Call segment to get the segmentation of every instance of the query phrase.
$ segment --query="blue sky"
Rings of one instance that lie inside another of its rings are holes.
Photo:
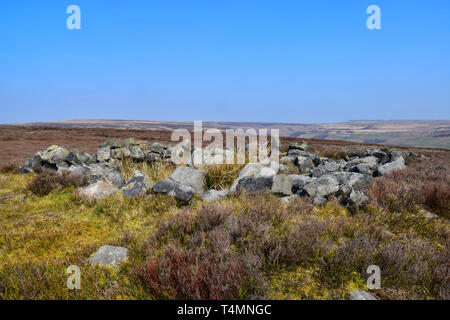
[[[16,0],[0,2],[0,123],[78,119],[113,119],[295,122],[299,123],[334,122],[357,119],[450,119],[450,0],[343,1],[227,0],[140,1],[86,0]],[[381,30],[368,30],[366,26],[366,7],[375,3],[381,7]],[[73,3],[81,8],[81,30],[68,30],[66,26],[66,8]]]

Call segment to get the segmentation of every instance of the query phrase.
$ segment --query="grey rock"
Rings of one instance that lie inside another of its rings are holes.
[[[348,157],[361,157],[365,152],[361,150],[357,149],[352,149],[347,152]]]
[[[362,290],[352,290],[350,293],[350,299],[353,300],[378,300],[377,298],[370,293],[366,291]]]
[[[24,166],[20,166],[19,169],[19,173],[21,174],[25,174],[32,173],[33,171],[30,167]]]
[[[296,142],[289,145],[288,150],[288,154],[289,152],[289,151],[294,150],[306,151],[308,149],[308,145],[305,141],[301,141],[301,143]]]
[[[155,193],[167,194],[172,196],[178,200],[186,203],[189,202],[196,192],[193,188],[187,185],[183,185],[170,179],[167,179],[156,182],[153,186],[151,190]]]
[[[339,181],[335,176],[331,175],[324,175],[316,180],[305,185],[303,188],[308,195],[313,198],[320,198],[332,195],[336,193],[339,189]]]
[[[245,177],[239,180],[238,185],[237,183],[236,190],[237,192],[256,193],[260,193],[271,190],[273,184],[274,176],[262,176],[258,177],[250,176],[249,177]]]
[[[297,156],[294,162],[294,163],[298,168],[300,171],[301,172],[311,172],[311,171],[314,167],[314,165],[312,160],[313,159],[302,156]]]
[[[405,164],[404,159],[405,158],[401,157],[392,162],[389,162],[380,166],[379,166],[377,171],[379,175],[384,175],[391,172],[398,170],[404,169],[406,167]]]
[[[312,176],[315,177],[319,177],[324,175],[330,173],[342,170],[341,166],[337,163],[334,161],[328,161],[321,165],[320,165],[313,170],[312,172]]]
[[[108,161],[110,158],[110,150],[111,152],[110,146],[105,146],[107,147],[100,148],[97,150],[96,155],[96,159],[101,162],[102,161]]]
[[[270,160],[257,163],[249,163],[241,170],[237,179],[235,180],[230,188],[230,191],[235,192],[238,184],[240,180],[246,177],[272,177],[277,174],[279,166],[277,163],[272,162]]]
[[[368,165],[364,163],[361,163],[357,165],[350,168],[349,169],[350,172],[354,172],[368,175],[372,175],[373,174],[371,169]]]
[[[292,195],[292,190],[293,184],[292,177],[288,175],[284,174],[279,174],[274,176],[272,185],[271,190],[275,194],[287,196]]]
[[[102,181],[98,181],[98,182],[91,184],[80,191],[80,195],[87,198],[91,200],[99,200],[104,198],[118,193],[119,189],[113,185]]]
[[[121,189],[122,193],[126,196],[131,198],[135,198],[140,196],[146,193],[152,186],[152,182],[150,178],[145,174],[138,170],[136,170],[125,185]]]
[[[349,195],[346,200],[347,206],[350,208],[354,209],[359,208],[363,208],[367,204],[369,199],[365,193],[363,191],[357,190],[352,189]]]
[[[138,147],[136,146],[130,146],[129,149],[131,153],[131,157],[133,160],[140,161],[144,160],[145,158],[144,152]]]
[[[293,164],[297,157],[295,156],[284,156],[280,158],[279,162],[282,164]]]
[[[89,259],[90,265],[98,265],[115,267],[127,259],[128,255],[128,249],[123,247],[115,246],[105,245],[100,247],[93,257]]]
[[[125,159],[131,156],[131,152],[129,149],[125,148],[119,148],[115,149],[112,149],[110,155],[111,158],[121,160]]]
[[[43,162],[45,162],[49,164],[58,164],[64,162],[70,152],[67,148],[55,145],[53,145],[42,151],[38,152],[38,154]]]
[[[214,201],[228,196],[230,192],[229,190],[223,190],[217,191],[219,190],[210,189],[212,190],[209,190],[200,194],[201,199],[208,202],[210,201]]]
[[[178,166],[170,177],[170,179],[183,185],[187,185],[193,188],[197,194],[205,191],[206,186],[205,173],[201,170],[189,167],[184,167]]]
[[[293,193],[297,193],[302,190],[305,185],[315,180],[317,180],[317,178],[311,177],[307,175],[290,175],[290,176],[292,179],[292,191]]]

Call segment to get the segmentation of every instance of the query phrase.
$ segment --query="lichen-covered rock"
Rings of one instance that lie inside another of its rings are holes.
[[[152,182],[150,178],[145,174],[138,170],[136,170],[125,185],[121,189],[122,193],[126,196],[130,198],[135,198],[145,194],[152,186]]]
[[[294,162],[294,163],[298,168],[300,172],[311,172],[312,169],[313,171],[314,165],[312,160],[313,159],[302,156],[297,156]]]
[[[96,153],[96,159],[101,162],[102,161],[108,161],[110,158],[110,154],[111,150],[110,146],[106,146],[106,147],[99,148]]]
[[[200,193],[205,191],[206,186],[205,173],[201,170],[190,167],[181,167],[181,166],[176,168],[176,169],[170,177],[170,179],[183,185],[186,185],[192,187],[196,193]]]
[[[314,169],[312,172],[312,176],[315,177],[319,177],[329,173],[331,173],[342,170],[341,166],[336,162],[334,161],[328,161],[324,163],[315,168]]]
[[[279,167],[279,163],[271,162],[268,158],[266,161],[262,161],[257,163],[249,163],[241,170],[237,179],[235,180],[230,188],[230,191],[235,192],[238,184],[240,180],[246,177],[272,177],[276,175],[278,171]]]
[[[322,176],[316,180],[309,183],[304,186],[303,189],[310,197],[315,198],[320,198],[329,196],[335,194],[339,189],[339,182],[337,178],[333,175],[328,174]]]
[[[158,193],[170,195],[176,199],[182,202],[186,203],[190,201],[196,192],[191,186],[181,184],[169,178],[169,179],[162,180],[157,182],[153,185],[152,190],[154,193]]]
[[[91,184],[80,191],[80,195],[89,199],[90,200],[99,200],[104,198],[115,194],[119,192],[119,189],[113,185],[102,181],[98,181],[98,182]]]
[[[115,246],[105,245],[100,247],[93,257],[88,260],[91,265],[97,265],[115,267],[119,265],[119,264],[127,259],[128,255],[128,249],[123,247]]]
[[[50,164],[58,164],[64,162],[65,160],[68,156],[70,152],[67,148],[55,145],[52,145],[46,149],[37,153],[40,157],[43,162]]]
[[[248,176],[250,177],[245,177],[239,180],[238,185],[237,183],[236,190],[237,192],[256,193],[261,193],[267,191],[271,191],[273,183],[274,177],[275,176],[261,176],[257,177],[253,176]]]
[[[405,167],[405,162],[403,157],[399,157],[394,161],[386,163],[380,166],[379,166],[377,171],[379,175],[384,175],[391,172],[398,170],[404,169],[406,166]]]

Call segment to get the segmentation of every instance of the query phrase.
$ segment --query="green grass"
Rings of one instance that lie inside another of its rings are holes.
[[[195,253],[201,259],[205,253],[212,252],[225,263],[243,262],[246,267],[233,298],[263,297],[277,299],[347,299],[351,289],[365,289],[366,269],[371,263],[382,266],[382,289],[375,292],[381,297],[387,299],[417,298],[422,299],[449,298],[445,294],[448,290],[448,261],[450,224],[445,216],[430,220],[419,217],[415,211],[389,212],[382,207],[373,206],[352,214],[333,200],[318,208],[301,199],[286,205],[273,195],[251,196],[240,195],[220,200],[206,206],[196,197],[186,206],[182,207],[170,196],[148,194],[136,199],[129,199],[119,194],[93,203],[83,200],[75,188],[54,191],[43,197],[32,195],[26,188],[34,175],[0,175],[0,299],[153,299],[161,297],[167,288],[173,291],[167,297],[189,297],[189,292],[177,292],[178,278],[167,284],[163,281],[151,287],[143,275],[153,262],[165,269],[173,263],[168,255],[173,247],[181,254]],[[92,267],[86,261],[99,247],[106,244],[124,246],[129,249],[129,259],[117,268]],[[214,169],[210,173],[210,186],[225,187],[235,178],[234,168]],[[224,222],[218,218],[235,215],[239,225],[235,242],[229,243],[221,237]],[[81,266],[81,290],[71,291],[66,288],[66,268],[73,264]],[[168,176],[173,168],[165,166],[154,167],[139,167],[155,181]],[[122,170],[128,177],[137,166],[126,163]],[[215,267],[209,260],[200,260],[200,267]],[[222,174],[229,178],[223,186],[218,185]],[[187,262],[186,268],[197,268],[193,259]],[[215,252],[215,240],[220,241],[218,247],[224,251]],[[230,263],[230,271],[236,267]]]

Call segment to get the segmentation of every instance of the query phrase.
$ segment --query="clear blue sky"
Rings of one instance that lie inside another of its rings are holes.
[[[231,0],[134,1],[92,0],[15,0],[0,2],[0,123],[98,118],[113,119],[296,122],[300,123],[344,121],[354,119],[450,119],[450,0],[335,1]],[[66,25],[66,9],[71,3],[81,7],[81,30],[67,30]],[[366,26],[366,9],[372,3],[381,7],[381,30],[368,30]]]

